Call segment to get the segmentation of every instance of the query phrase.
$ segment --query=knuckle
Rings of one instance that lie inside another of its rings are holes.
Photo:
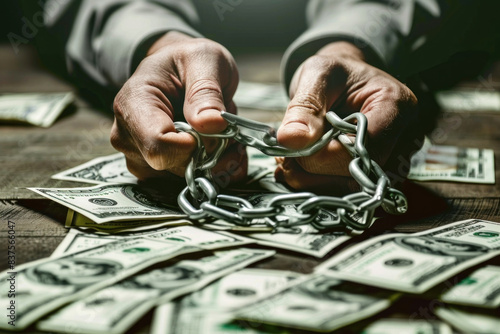
[[[314,115],[318,115],[326,109],[326,105],[322,102],[324,99],[317,96],[317,95],[309,93],[299,93],[294,96],[287,109],[297,108],[306,109]]]
[[[199,79],[194,81],[190,87],[189,91],[186,95],[186,102],[191,103],[199,99],[203,99],[209,97],[214,97],[222,99],[222,91],[220,86],[215,80],[211,79]]]
[[[120,137],[119,133],[115,126],[113,124],[110,135],[110,142],[113,147],[119,151],[123,151],[121,150],[122,146],[122,141]]]
[[[187,54],[199,56],[204,56],[208,54],[226,54],[228,51],[220,44],[211,40],[204,38],[199,38],[193,41],[195,42],[189,44],[184,50]]]
[[[122,119],[123,117],[124,104],[122,91],[120,91],[115,97],[113,101],[113,111],[116,117]]]
[[[341,77],[345,77],[348,71],[347,65],[345,61],[321,55],[313,55],[306,60],[303,65],[304,70],[310,71],[314,71],[319,74],[317,75],[324,76],[324,81],[328,81],[329,78]]]

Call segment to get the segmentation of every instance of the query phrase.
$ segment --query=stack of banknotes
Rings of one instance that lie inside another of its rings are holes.
[[[456,222],[414,234],[389,233],[369,238],[360,237],[355,233],[344,231],[322,233],[307,225],[299,227],[298,233],[272,233],[264,228],[239,229],[224,221],[216,221],[202,228],[186,218],[173,203],[167,194],[141,186],[126,170],[123,154],[99,158],[56,175],[53,178],[96,184],[90,187],[68,188],[30,188],[36,192],[67,207],[67,235],[51,257],[18,266],[15,272],[0,272],[0,289],[7,291],[13,274],[16,282],[16,319],[5,318],[0,323],[1,330],[35,330],[66,333],[125,333],[152,311],[151,333],[302,333],[335,331],[339,333],[500,333],[500,266],[495,265],[494,258],[500,255],[500,223],[475,219]],[[273,181],[274,160],[250,150],[249,186],[239,190],[255,205],[264,204],[276,195],[289,190]],[[271,261],[282,249],[321,263],[305,274],[290,271],[254,268],[262,261]],[[419,300],[420,306],[413,315],[399,312],[411,300]],[[0,305],[8,305],[12,297],[1,292]],[[324,210],[320,216],[325,220],[334,219],[335,213]],[[294,205],[283,214],[294,215]]]
[[[6,94],[0,95],[0,123],[18,123],[29,124],[42,127],[49,127],[74,100],[74,95],[71,93],[19,93],[17,94]]]

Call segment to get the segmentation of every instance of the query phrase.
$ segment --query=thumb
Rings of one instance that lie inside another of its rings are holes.
[[[184,115],[189,124],[197,131],[204,133],[218,133],[222,131],[226,128],[227,124],[220,114],[221,111],[235,112],[234,103],[232,103],[232,98],[235,92],[238,82],[238,73],[232,57],[227,52],[220,51],[208,53],[205,57],[193,59],[189,64],[186,64],[185,73],[186,73],[185,88]]]
[[[331,80],[332,72],[332,62],[324,59],[318,56],[313,56],[306,61],[302,65],[296,72],[292,81],[290,88],[292,98],[289,104],[281,126],[278,131],[277,137],[279,142],[283,145],[292,149],[301,149],[309,146],[315,142],[323,135],[326,122],[325,117],[326,113],[335,99],[341,94],[337,94],[336,90],[340,90],[345,86],[334,82],[339,80]]]
[[[203,133],[217,133],[223,131],[226,127],[226,122],[220,115],[220,111],[226,111],[226,107],[224,101],[223,93],[219,83],[213,79],[199,79],[195,81],[187,84],[184,106],[184,115],[189,124],[197,131]]]

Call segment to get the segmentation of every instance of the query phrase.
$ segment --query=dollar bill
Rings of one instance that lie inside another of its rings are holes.
[[[449,325],[443,322],[437,321],[431,321],[420,319],[405,319],[389,318],[387,319],[379,319],[362,329],[361,333],[364,334],[453,334],[453,332]]]
[[[232,273],[209,285],[203,289],[185,297],[179,301],[165,304],[160,306],[155,310],[151,334],[186,334],[190,333],[205,334],[242,333],[265,333],[261,330],[243,327],[233,320],[232,312],[244,306],[254,302],[281,289],[300,276],[296,273],[284,271],[247,268],[237,272]],[[286,334],[282,330],[280,333]]]
[[[286,109],[289,100],[282,85],[276,84],[268,84],[252,82],[240,81],[238,88],[233,98],[235,102],[239,107],[246,108],[268,110],[276,110],[281,111]]]
[[[184,219],[154,220],[133,220],[108,222],[99,224],[71,209],[68,209],[65,223],[65,227],[70,228],[77,228],[86,230],[99,232],[102,234],[107,234],[126,233],[144,231],[169,226],[188,225],[192,225],[191,221]]]
[[[388,234],[369,239],[344,251],[317,267],[317,271],[338,278],[369,285],[412,293],[421,293],[468,268],[483,262],[500,254],[500,223],[475,219],[471,219],[450,224],[414,234]]]
[[[373,315],[389,307],[393,300],[397,298],[400,294],[389,291],[343,281],[323,275],[314,275],[306,278],[296,280],[283,290],[272,296],[268,296],[264,299],[240,310],[236,311],[236,318],[253,322],[270,324],[293,328],[324,332],[325,331],[332,331]]]
[[[0,95],[0,122],[15,122],[26,123],[42,127],[50,127],[66,107],[74,101],[74,97],[72,93],[68,92],[62,93],[14,94],[10,94]]]
[[[332,232],[320,232],[310,225],[303,225],[295,228],[301,232],[297,233],[252,233],[246,234],[247,237],[255,239],[258,244],[289,250],[304,254],[310,255],[319,258],[323,257],[335,248],[351,238],[346,231]]]
[[[209,283],[234,271],[271,256],[276,252],[265,250],[237,249],[235,250],[217,252],[213,255],[196,260],[184,260],[169,266],[149,271],[143,274],[134,276],[114,285],[101,290],[89,296],[68,305],[45,320],[38,323],[38,328],[47,331],[97,333],[123,333],[157,303],[164,303],[182,295],[198,290]]]
[[[102,223],[114,221],[152,219],[174,219],[185,218],[186,215],[178,211],[172,206],[164,204],[166,201],[161,199],[161,194],[140,188],[136,185],[128,184],[105,184],[86,188],[27,188],[37,193],[69,208],[91,219],[96,223]]]
[[[472,308],[455,306],[456,307],[436,307],[433,312],[441,319],[445,321],[462,333],[473,334],[500,334],[500,319],[498,310],[480,310]]]
[[[98,184],[107,183],[122,183],[137,184],[137,178],[128,171],[124,154],[122,152],[110,155],[93,159],[88,162],[52,176],[53,179],[92,183]]]
[[[201,249],[166,240],[139,237],[127,240],[113,242],[90,249],[56,258],[49,258],[25,264],[18,267],[15,272],[4,272],[0,274],[0,304],[9,305],[14,301],[13,319],[4,317],[0,324],[0,329],[11,330],[22,330],[38,319],[65,304],[76,300],[134,274],[156,263],[170,259],[180,255],[201,250]],[[15,284],[14,297],[8,292],[12,284]]]
[[[448,91],[441,91],[436,94],[437,101],[444,110],[451,111],[465,111],[470,112],[493,111],[500,111],[500,95],[497,91],[471,90],[450,90]]]
[[[345,230],[325,233],[319,231],[309,224],[295,227],[292,230],[270,234],[271,233],[252,233],[246,234],[247,237],[255,239],[257,243],[264,245],[293,251],[313,256],[320,258],[323,257],[333,249],[352,237]],[[282,194],[274,193],[259,193],[248,196],[247,199],[255,208],[264,207],[275,197]],[[292,204],[284,205],[284,212],[276,217],[277,221],[291,217],[300,217],[300,213],[297,210],[297,206]],[[321,209],[316,218],[316,219],[326,223],[337,220],[337,215],[331,211]],[[266,226],[264,220],[260,221],[262,226]],[[258,224],[259,220],[252,222]]]
[[[56,249],[51,256],[54,257],[66,254],[77,252],[116,241],[124,241],[139,237],[163,240],[168,242],[186,246],[192,246],[197,248],[210,250],[220,248],[241,246],[253,243],[253,240],[227,232],[209,231],[191,226],[179,226],[175,227],[160,228],[152,231],[136,232],[120,235],[105,235],[85,233],[76,229],[70,229],[66,236]]]
[[[138,184],[138,179],[128,171],[124,154],[122,153],[117,153],[108,156],[100,157],[91,160],[85,163],[54,175],[51,178],[56,179],[98,184],[109,183],[134,184]],[[267,156],[256,149],[251,147],[247,147],[247,151],[249,160],[248,182],[254,182],[269,174],[274,172],[276,165],[274,157]]]
[[[500,266],[487,266],[474,271],[471,275],[464,279],[441,295],[440,299],[445,302],[451,304],[457,304],[488,308],[498,308],[500,305]]]
[[[465,148],[449,146],[432,145],[427,139],[421,150],[414,154],[411,159],[411,165],[408,178],[413,180],[424,181],[438,180],[472,183],[491,184],[495,184],[494,154],[493,150],[489,149],[475,148]]]

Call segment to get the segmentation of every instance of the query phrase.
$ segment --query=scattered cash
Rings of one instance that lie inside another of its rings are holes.
[[[471,183],[495,184],[494,153],[492,149],[466,148],[462,148],[451,146],[432,145],[427,139],[421,149],[411,157],[411,167],[408,175],[408,179],[423,181],[439,180],[444,181],[451,181]]]
[[[372,238],[345,250],[319,266],[316,270],[325,274],[338,278],[369,285],[412,293],[421,293],[462,271],[500,254],[500,223],[481,220],[471,219],[450,224],[422,232],[411,234],[388,234]]]
[[[323,275],[315,275],[294,281],[282,291],[276,294],[236,312],[236,318],[249,321],[322,332],[334,330],[373,315],[389,307],[393,300],[400,295],[393,292],[360,285],[343,281]]]
[[[282,111],[286,109],[289,101],[284,88],[281,84],[267,84],[261,83],[240,81],[236,92],[233,99],[238,107],[246,108],[268,110],[275,110]]]
[[[74,97],[72,93],[67,93],[58,93],[18,94],[10,94],[0,95],[0,122],[15,122],[26,123],[42,127],[50,127],[66,107],[74,101]]]
[[[107,183],[124,183],[137,184],[137,178],[128,171],[126,164],[125,156],[121,153],[112,154],[112,155],[96,158],[86,163],[75,167],[52,176],[53,179],[65,180],[98,184]]]
[[[377,320],[362,330],[362,334],[452,334],[453,332],[451,328],[445,323],[437,321],[430,321],[418,319],[404,319],[390,318],[388,319],[383,319]]]
[[[102,223],[114,221],[150,219],[175,219],[184,218],[187,216],[171,206],[164,205],[159,193],[146,193],[144,188],[140,188],[136,185],[126,184],[105,184],[86,188],[28,188],[37,193],[69,208],[76,211],[92,220],[96,223]]]
[[[478,310],[473,308],[459,307],[436,307],[434,313],[441,319],[447,322],[462,333],[473,334],[500,334],[500,315],[498,310]]]
[[[239,332],[252,333],[257,333],[256,331],[239,326],[233,319],[231,312],[279,290],[298,277],[298,274],[286,271],[254,269],[245,269],[228,275],[213,283],[203,289],[185,297],[179,302],[161,305],[155,310],[151,334],[185,334],[189,333],[206,334],[218,334]]]
[[[138,237],[164,240],[169,242],[187,246],[192,246],[197,248],[210,250],[220,248],[248,245],[254,242],[250,239],[227,232],[221,232],[209,231],[191,226],[178,226],[158,229],[151,231],[141,232],[137,232],[121,235],[100,235],[85,233],[75,229],[70,229],[65,238],[51,256],[53,257],[85,250],[89,248],[117,241],[129,240]]]
[[[486,266],[475,271],[468,277],[464,279],[445,293],[441,295],[441,300],[450,304],[457,304],[488,308],[498,308],[500,305],[500,266]]]
[[[442,91],[437,93],[436,96],[437,101],[442,108],[447,111],[470,112],[495,111],[500,111],[500,93],[496,91],[472,90],[450,90],[448,91]]]
[[[108,333],[123,333],[157,303],[164,303],[182,295],[198,290],[209,283],[234,271],[271,256],[276,252],[272,251],[242,249],[218,252],[213,255],[196,260],[184,260],[163,268],[152,270],[140,275],[134,276],[114,285],[101,290],[89,296],[70,304],[38,324],[38,328],[43,330],[63,332]]]
[[[184,254],[202,250],[201,249],[166,240],[139,237],[134,239],[113,242],[79,252],[61,256],[62,257],[44,259],[19,266],[15,273],[9,272],[0,273],[0,291],[8,291],[9,278],[14,276],[17,285],[16,296],[16,310],[15,327],[10,326],[7,321],[0,321],[0,329],[22,330],[38,319],[65,304],[84,297],[98,290],[115,283],[152,265],[175,257]],[[0,297],[0,304],[5,305],[11,304],[7,294],[2,293]]]

